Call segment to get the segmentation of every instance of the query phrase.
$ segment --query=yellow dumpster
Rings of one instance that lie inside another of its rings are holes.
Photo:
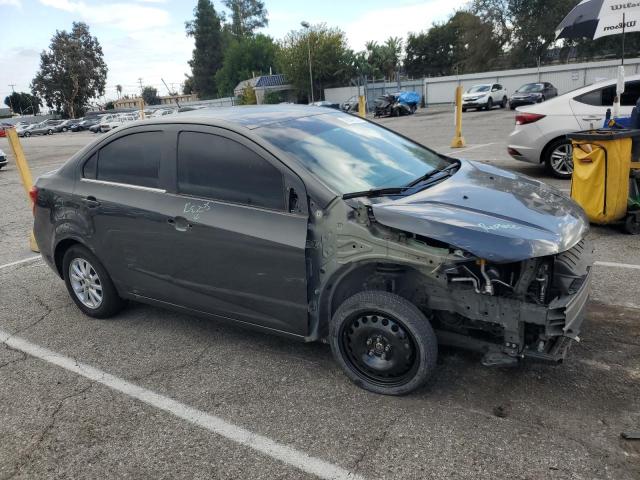
[[[573,147],[573,160],[574,168],[571,187],[571,196],[585,211],[591,222],[598,224],[608,224],[620,221],[626,217],[628,209],[632,144],[634,137],[640,137],[640,130],[611,130],[603,129],[590,131],[573,133],[568,136],[572,141]]]

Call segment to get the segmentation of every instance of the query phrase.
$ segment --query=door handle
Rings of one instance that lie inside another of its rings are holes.
[[[84,199],[84,203],[86,204],[88,208],[95,208],[99,206],[100,206],[100,202],[93,196],[89,196]]]
[[[184,232],[192,228],[192,224],[187,221],[184,217],[174,217],[172,218],[168,218],[167,221],[168,224],[171,225],[178,231]]]

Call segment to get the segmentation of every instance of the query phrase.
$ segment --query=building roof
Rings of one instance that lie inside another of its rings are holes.
[[[238,83],[233,92],[243,91],[248,85],[255,88],[263,88],[284,86],[288,83],[284,74],[276,74],[274,75],[267,75],[255,77],[250,79],[244,80]]]
[[[254,87],[268,87],[283,86],[287,84],[286,78],[284,74],[278,74],[274,75],[261,76],[259,77]]]

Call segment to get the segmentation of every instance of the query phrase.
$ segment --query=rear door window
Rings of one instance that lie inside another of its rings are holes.
[[[159,173],[160,165],[162,132],[140,132],[118,138],[100,149],[98,153],[97,166],[94,177],[88,176],[93,174],[92,165],[93,157],[86,162],[84,168],[85,178],[94,178],[98,180],[154,188],[159,188]]]
[[[178,191],[183,194],[260,207],[281,210],[285,210],[284,182],[282,172],[251,149],[229,138],[207,133],[183,131],[179,134],[178,147]]]

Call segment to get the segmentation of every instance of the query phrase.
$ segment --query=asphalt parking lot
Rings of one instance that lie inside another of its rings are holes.
[[[96,320],[83,316],[68,296],[63,283],[27,249],[32,216],[12,157],[0,177],[0,478],[143,478],[298,479],[305,478],[500,479],[640,479],[640,442],[621,439],[621,432],[640,432],[640,240],[612,228],[593,228],[590,234],[598,259],[588,320],[581,339],[562,366],[530,364],[507,370],[482,368],[477,355],[452,349],[442,350],[438,372],[428,388],[404,398],[373,395],[351,384],[334,363],[327,344],[299,344],[202,319],[134,304],[113,320]],[[568,191],[569,183],[548,178],[541,167],[515,162],[506,154],[506,138],[513,126],[513,111],[469,112],[464,115],[464,134],[469,147],[451,152],[453,109],[438,108],[410,117],[379,120],[385,125],[438,150],[462,158],[481,161],[544,180]],[[35,177],[56,167],[96,136],[83,132],[23,139],[23,146]],[[11,152],[6,139],[0,139],[0,149]]]

